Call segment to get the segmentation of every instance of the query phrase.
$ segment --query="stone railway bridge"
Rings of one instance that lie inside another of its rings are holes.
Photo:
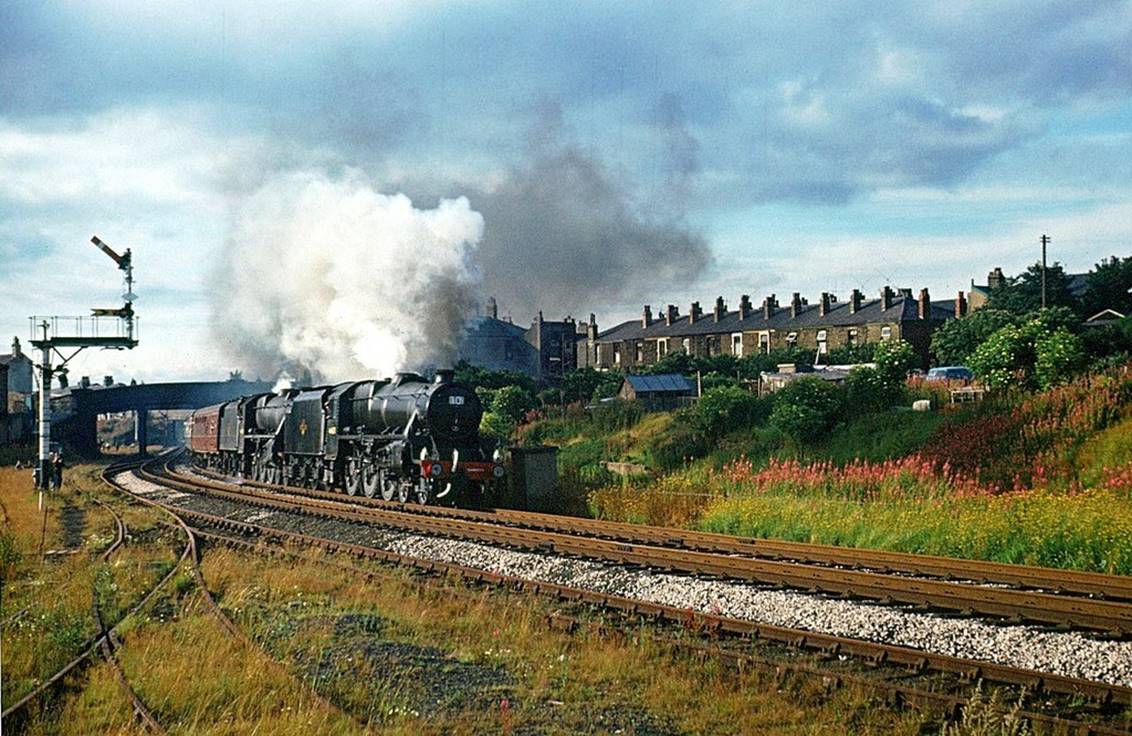
[[[159,383],[100,387],[73,387],[66,393],[52,398],[53,438],[65,441],[72,450],[85,457],[93,457],[99,454],[97,435],[97,419],[99,415],[127,412],[135,413],[136,430],[139,446],[143,448],[147,445],[147,420],[150,411],[191,410],[218,403],[242,396],[271,391],[271,383],[233,379],[220,382]]]

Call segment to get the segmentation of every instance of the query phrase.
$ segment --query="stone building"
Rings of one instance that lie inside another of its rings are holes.
[[[722,296],[717,299],[713,309],[705,314],[697,301],[691,304],[688,315],[680,315],[677,307],[670,304],[655,317],[647,304],[640,319],[625,322],[599,334],[592,344],[592,362],[598,369],[631,371],[634,367],[651,365],[672,351],[683,351],[694,356],[731,355],[741,357],[793,346],[813,351],[816,363],[832,348],[899,339],[910,343],[927,367],[931,333],[946,320],[966,314],[967,303],[961,291],[955,300],[932,302],[927,288],[914,298],[910,289],[896,291],[886,286],[877,299],[866,299],[858,289],[843,303],[830,293],[823,293],[815,305],[795,293],[788,304],[780,304],[774,294],[766,297],[757,309],[744,294],[736,310],[729,310]]]
[[[577,368],[577,343],[579,336],[577,322],[570,316],[561,321],[545,320],[541,311],[528,329],[514,324],[508,319],[500,319],[495,299],[488,301],[487,313],[476,317],[470,322],[458,351],[458,359],[483,368],[520,372],[549,383],[555,383],[566,373]]]
[[[1006,285],[1007,279],[1001,267],[996,267],[988,273],[986,284],[976,284],[973,278],[971,280],[968,301],[970,310],[974,311],[987,305],[991,292],[1002,286]],[[1066,274],[1068,291],[1075,297],[1080,298],[1086,291],[1088,284],[1088,273]]]
[[[31,359],[23,353],[19,339],[14,336],[11,348],[12,352],[8,354],[0,354],[0,365],[5,367],[6,380],[1,384],[5,391],[5,406],[8,413],[31,412],[34,393],[33,364]]]

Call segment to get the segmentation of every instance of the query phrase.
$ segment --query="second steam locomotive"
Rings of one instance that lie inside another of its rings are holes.
[[[505,474],[499,449],[479,435],[482,405],[473,390],[453,382],[453,371],[440,370],[432,381],[414,373],[399,373],[390,381],[369,380],[305,389],[294,389],[245,397],[195,411],[189,419],[189,447],[197,465],[263,482],[289,484],[422,504],[479,505],[494,494]]]

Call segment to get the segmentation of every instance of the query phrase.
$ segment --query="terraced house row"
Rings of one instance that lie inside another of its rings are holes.
[[[600,333],[592,329],[587,335],[583,349],[578,351],[579,364],[607,370],[627,370],[652,364],[671,352],[683,351],[693,356],[733,355],[740,357],[793,346],[813,351],[817,363],[833,348],[900,339],[911,344],[927,367],[931,333],[948,319],[965,316],[968,306],[962,290],[954,300],[932,301],[926,287],[915,297],[910,289],[894,290],[886,285],[877,298],[867,300],[859,290],[854,290],[847,301],[839,301],[832,293],[822,293],[817,303],[812,304],[795,292],[788,304],[780,304],[774,294],[767,296],[756,310],[747,295],[741,296],[737,310],[729,310],[723,297],[717,297],[713,311],[704,314],[698,302],[692,302],[688,314],[682,316],[675,305],[669,305],[655,317],[647,304],[640,319],[628,321]]]

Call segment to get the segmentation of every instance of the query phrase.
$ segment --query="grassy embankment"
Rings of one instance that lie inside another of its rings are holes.
[[[792,444],[767,425],[723,436],[704,457],[666,471],[652,456],[682,430],[673,414],[651,415],[637,424],[606,430],[577,417],[549,420],[527,431],[529,436],[562,445],[560,460],[566,485],[587,494],[589,512],[608,518],[698,528],[736,534],[1132,574],[1132,421],[1132,375],[1118,370],[1039,393],[1006,395],[976,406],[925,414],[899,410],[857,417],[809,445]],[[662,469],[650,478],[614,479],[598,468],[599,461],[630,459]]]
[[[222,605],[259,647],[229,637],[206,608],[190,572],[183,569],[140,614],[124,620],[119,658],[135,689],[171,734],[344,734],[364,732],[366,723],[380,733],[826,733],[846,727],[857,733],[921,733],[926,725],[921,715],[893,712],[860,692],[845,690],[830,695],[812,682],[780,682],[676,656],[646,628],[625,640],[549,631],[545,621],[555,604],[526,596],[425,584],[410,571],[373,567],[379,574],[371,579],[311,561],[284,561],[206,547],[202,565],[206,579]],[[47,547],[59,546],[66,530],[57,513],[64,500],[87,509],[80,554],[37,557],[41,518],[26,474],[0,469],[0,496],[9,514],[4,526],[9,551],[3,616],[29,607],[29,628],[4,628],[4,683],[6,699],[73,656],[76,644],[92,632],[89,591],[109,568],[113,583],[98,585],[107,617],[116,617],[173,562],[180,542],[148,507],[127,506],[94,482],[96,468],[75,469],[64,493],[50,499]],[[97,663],[73,678],[69,688],[37,710],[25,731],[32,734],[141,733],[109,665]],[[108,566],[97,564],[97,554],[112,538],[111,518],[83,499],[93,494],[116,503],[133,531],[130,543]],[[329,707],[313,695],[313,687],[342,709]]]

